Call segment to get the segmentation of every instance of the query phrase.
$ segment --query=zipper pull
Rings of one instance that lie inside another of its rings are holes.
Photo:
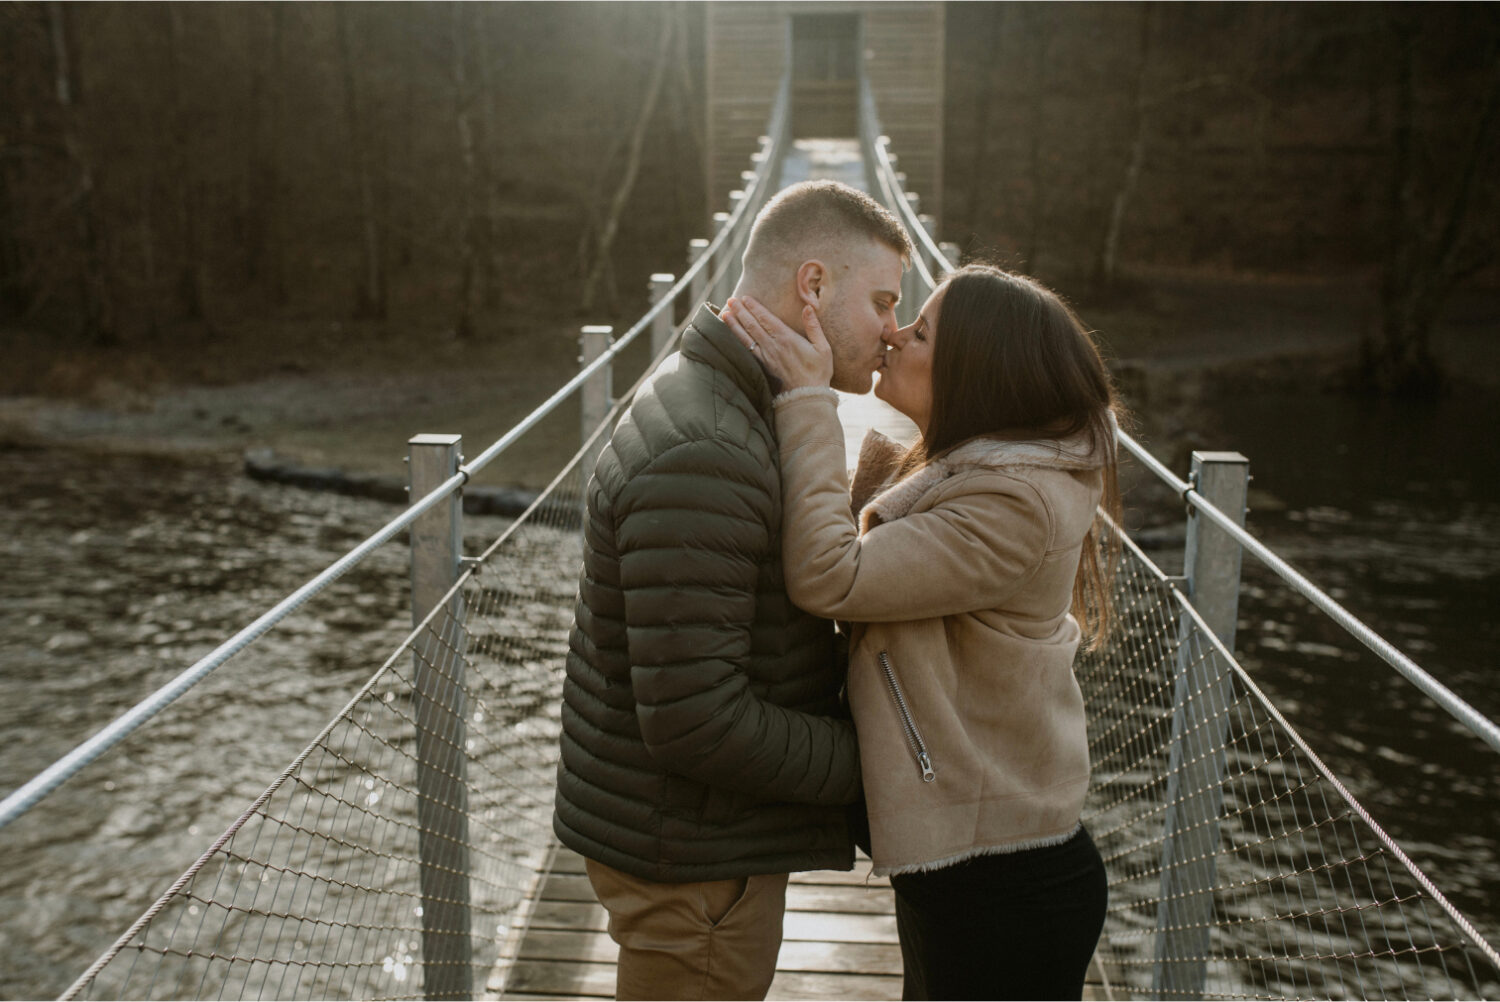
[[[930,759],[927,753],[925,751],[918,753],[918,761],[922,771],[923,781],[928,783],[935,781],[935,773],[931,765]]]

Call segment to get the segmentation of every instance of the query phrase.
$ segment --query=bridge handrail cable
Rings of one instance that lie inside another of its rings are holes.
[[[1118,441],[1155,476],[1174,490],[1189,505],[1222,529],[1295,590],[1435,702],[1495,751],[1500,751],[1500,727],[1434,677],[1197,492],[1194,485],[1181,479],[1126,432],[1117,428]],[[930,235],[907,200],[887,149],[889,138],[881,133],[874,100],[867,81],[861,80],[861,128],[867,155],[873,159],[874,175],[890,208],[898,213],[919,249],[912,262],[928,292],[937,286],[935,276],[927,267],[923,255],[932,261],[938,277],[955,269],[954,265]]]
[[[754,217],[751,207],[763,201],[783,155],[786,122],[789,111],[790,75],[783,76],[753,175],[727,221],[685,273],[613,345],[576,374],[545,401],[452,476],[215,649],[0,801],[0,829],[7,826],[84,768],[141,727],[197,684],[453,493],[551,413],[646,330],[663,310],[672,309],[680,296],[691,287],[695,279],[714,263],[721,249]],[[692,320],[691,307],[679,330]],[[726,261],[712,277],[722,274]]]

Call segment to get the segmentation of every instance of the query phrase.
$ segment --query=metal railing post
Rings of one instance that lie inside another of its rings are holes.
[[[937,220],[933,215],[923,213],[918,216],[919,221],[933,243],[936,243]],[[935,260],[928,251],[927,245],[924,241],[921,246],[920,251],[930,270],[935,270]]]
[[[673,310],[668,308],[659,311],[653,321],[650,335],[651,343],[651,357],[656,359],[670,341],[674,333]],[[668,294],[675,283],[675,276],[669,273],[654,273],[650,280],[650,302],[654,305],[660,302],[662,298]]]
[[[1153,990],[1156,997],[1203,997],[1214,916],[1214,895],[1228,732],[1234,691],[1229,666],[1204,642],[1193,643],[1193,620],[1185,613],[1180,622],[1164,825]],[[1183,563],[1191,604],[1228,650],[1233,649],[1241,571],[1241,545],[1190,507]],[[1243,525],[1248,481],[1248,459],[1236,452],[1193,452],[1192,480],[1202,497]]]
[[[606,363],[580,387],[580,417],[581,441],[587,441],[605,417],[613,403],[612,388],[612,363]],[[613,343],[612,326],[582,326],[579,340],[580,350],[579,361],[581,367],[586,367],[609,349]],[[584,483],[592,475],[595,463],[606,442],[602,437],[582,459],[579,469]]]
[[[711,266],[706,265],[704,269],[700,270],[689,283],[689,294],[685,319],[691,319],[705,299],[706,283]],[[703,238],[695,238],[690,240],[686,266],[691,269],[709,246],[710,240]]]
[[[729,269],[724,267],[731,258],[734,249],[732,243],[726,240],[720,247],[709,267],[710,272],[717,272],[723,267],[724,273],[712,286],[706,294],[708,300],[720,306],[728,296],[733,287],[729,282]],[[717,239],[727,226],[731,215],[726,212],[715,212],[712,218],[713,239]]]
[[[914,322],[926,297],[917,262],[924,257],[922,243],[915,234],[910,234],[913,250],[911,266],[904,273],[901,288],[901,300],[898,306],[898,314],[901,322],[906,325]],[[914,211],[920,206],[920,198],[916,193],[906,192],[903,196]]]
[[[929,248],[929,242],[936,243],[937,220],[931,214],[922,214],[918,216],[918,220],[930,241],[918,240],[916,253],[925,263],[928,273],[932,276],[935,284],[938,279],[936,259]],[[925,292],[920,295],[925,300]]]
[[[961,249],[957,243],[949,242],[940,242],[939,248],[949,264],[955,269],[960,267]]]
[[[423,937],[422,953],[423,987],[426,998],[466,999],[472,997],[467,790],[465,652],[462,596],[454,596],[447,610],[435,617],[414,644],[413,713],[416,724],[418,838]],[[419,624],[457,581],[462,553],[462,496],[456,490],[442,503],[417,519],[410,528],[413,624]],[[463,460],[459,435],[422,434],[408,440],[409,481],[412,499],[424,497],[456,474]]]

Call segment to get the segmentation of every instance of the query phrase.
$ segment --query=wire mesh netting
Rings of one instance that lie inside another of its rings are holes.
[[[580,556],[580,464],[577,457],[530,511],[510,525],[482,560],[295,761],[239,819],[70,990],[67,997],[127,998],[466,997],[483,989],[503,966],[552,845],[550,818],[558,743],[561,678]]]
[[[1500,958],[1361,807],[1190,610],[1165,575],[1126,539],[1113,596],[1121,627],[1105,648],[1080,658],[1077,672],[1087,701],[1094,780],[1084,818],[1104,857],[1110,877],[1110,906],[1099,954],[1116,996],[1166,998],[1492,998],[1500,996]]]

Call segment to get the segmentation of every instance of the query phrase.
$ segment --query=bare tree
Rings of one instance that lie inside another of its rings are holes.
[[[481,174],[483,211],[480,217],[483,227],[479,263],[483,305],[488,309],[497,309],[502,305],[501,286],[501,267],[498,230],[503,210],[500,182],[502,146],[499,140],[501,131],[498,107],[499,93],[494,68],[500,61],[496,40],[495,19],[500,16],[500,9],[493,5],[482,5],[477,16],[477,37],[480,55],[476,61],[482,110]]]
[[[204,186],[192,150],[193,123],[184,96],[187,86],[184,48],[183,5],[169,4],[160,9],[166,20],[166,33],[169,49],[169,70],[167,78],[170,125],[168,137],[168,160],[171,165],[171,179],[178,196],[177,208],[181,238],[177,285],[178,302],[182,315],[192,321],[207,321],[208,277],[204,212]]]
[[[107,256],[104,224],[96,180],[96,170],[87,141],[77,63],[74,47],[72,17],[81,9],[53,1],[46,6],[54,59],[55,96],[61,115],[64,148],[74,179],[75,192],[70,201],[76,206],[75,215],[81,258],[79,272],[79,298],[83,311],[83,330],[88,339],[101,344],[115,344],[119,337],[115,290]]]
[[[1094,282],[1100,288],[1108,288],[1116,284],[1119,240],[1128,207],[1137,187],[1145,159],[1148,98],[1146,84],[1151,58],[1151,45],[1155,19],[1155,6],[1148,2],[1141,5],[1140,14],[1138,53],[1131,106],[1130,128],[1132,136],[1129,153],[1114,197],[1094,268]]]
[[[1409,8],[1394,7],[1388,21],[1395,57],[1391,60],[1393,103],[1390,180],[1387,195],[1387,235],[1381,277],[1381,322],[1378,339],[1367,332],[1361,348],[1361,381],[1366,389],[1393,395],[1428,395],[1440,390],[1445,380],[1430,350],[1431,327],[1456,285],[1494,262],[1497,252],[1496,233],[1475,234],[1471,211],[1484,164],[1492,161],[1500,112],[1500,36],[1488,39],[1487,76],[1468,135],[1436,161],[1452,165],[1452,180],[1447,191],[1426,166],[1432,162],[1419,147],[1417,111],[1416,52],[1424,32],[1423,15]]]
[[[0,74],[0,309],[13,314],[20,313],[27,305],[25,253],[21,234],[24,224],[20,207],[25,174],[23,164],[31,155],[22,125],[23,117],[35,106],[27,97],[28,74],[21,68],[23,48],[32,41],[37,27],[19,5],[11,5],[0,12],[0,63],[11,68],[11,72]]]
[[[624,170],[598,233],[591,267],[585,279],[581,306],[585,311],[592,310],[600,281],[611,266],[610,257],[612,245],[640,169],[645,138],[660,95],[671,48],[674,24],[671,18],[663,16],[659,22],[657,51],[634,127],[628,143]]]
[[[669,16],[673,19],[674,49],[671,61],[676,70],[674,83],[668,90],[669,105],[668,120],[674,124],[669,137],[674,147],[672,161],[676,168],[692,171],[692,166],[703,163],[705,137],[703,133],[703,110],[697,99],[700,89],[694,80],[688,42],[693,37],[688,20],[689,4],[681,2],[671,4]],[[690,197],[692,189],[679,176],[672,186],[675,214],[679,226],[689,233],[701,223],[702,199]]]
[[[989,165],[989,142],[992,98],[999,85],[999,71],[1003,64],[1000,58],[987,59],[988,70],[977,83],[978,90],[972,134],[974,145],[967,215],[971,226],[978,225],[985,207],[985,195],[994,183],[994,174]],[[1008,12],[1013,9],[1006,5],[987,4],[990,31],[987,52],[998,53],[1002,50]]]
[[[358,193],[361,242],[361,267],[356,286],[356,300],[354,314],[357,319],[385,319],[387,315],[387,286],[382,247],[382,234],[375,203],[372,155],[358,89],[347,5],[339,4],[333,7],[344,99],[345,117],[353,153]]]
[[[479,208],[480,169],[476,149],[474,104],[477,96],[466,64],[470,58],[468,41],[475,29],[473,13],[477,8],[472,5],[454,2],[452,6],[451,19],[453,46],[453,84],[456,108],[455,115],[463,173],[459,197],[461,236],[460,288],[454,331],[460,339],[472,337],[480,257],[487,253],[486,227]]]
[[[1032,272],[1036,272],[1047,199],[1047,183],[1042,161],[1046,128],[1045,101],[1050,79],[1051,47],[1055,32],[1054,11],[1047,6],[1033,4],[1022,7],[1022,14],[1028,46],[1031,53],[1030,84],[1028,96],[1028,172],[1031,196],[1026,241],[1022,252],[1025,267]]]
[[[272,301],[279,304],[286,301],[285,240],[281,217],[282,173],[282,148],[285,58],[284,54],[285,6],[271,5],[265,8],[252,8],[247,12],[253,20],[262,22],[261,49],[251,60],[248,159],[245,262],[248,281],[262,284]]]

